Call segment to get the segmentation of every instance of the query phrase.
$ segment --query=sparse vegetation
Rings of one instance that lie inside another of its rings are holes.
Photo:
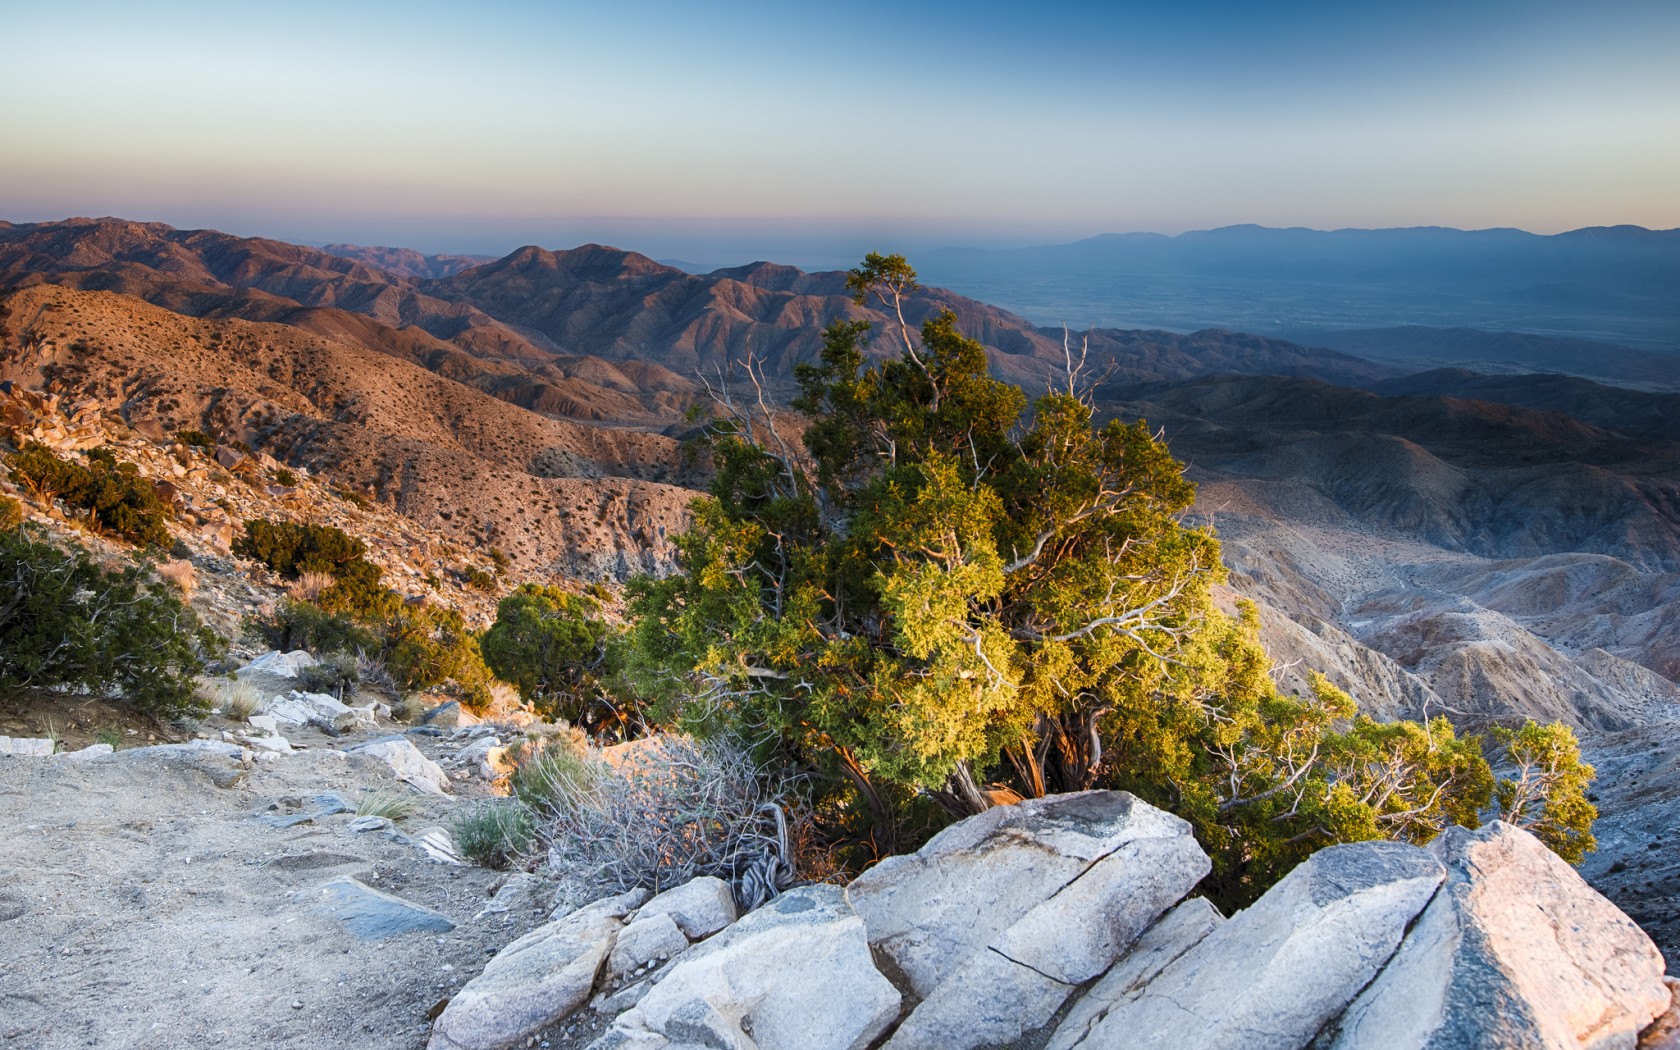
[[[166,522],[171,513],[150,481],[140,476],[134,464],[119,462],[109,450],[95,449],[85,454],[85,464],[63,459],[41,444],[28,442],[9,457],[10,478],[44,505],[59,500],[72,515],[79,513],[79,521],[93,531],[115,535],[133,544],[167,546],[169,538]]]
[[[480,642],[486,664],[499,678],[516,686],[525,700],[545,715],[575,724],[596,738],[621,739],[641,728],[641,712],[619,677],[623,662],[621,631],[605,622],[598,601],[557,587],[526,584],[498,603],[496,620]]]
[[[357,656],[345,652],[333,652],[320,657],[316,663],[300,670],[299,675],[300,686],[306,691],[331,695],[341,700],[348,694],[352,694],[360,682],[360,668]]]
[[[512,866],[533,849],[536,835],[534,819],[530,811],[520,801],[510,799],[483,803],[457,812],[451,816],[447,826],[456,849],[461,856],[483,867],[499,870]]]
[[[219,698],[214,704],[227,719],[235,721],[247,721],[262,710],[263,698],[259,691],[248,683],[239,681],[225,683],[221,688]]]
[[[356,816],[371,816],[385,818],[397,823],[411,815],[417,810],[417,803],[412,795],[400,791],[380,790],[366,794],[359,800],[356,811]]]
[[[21,504],[16,500],[8,496],[0,495],[0,532],[10,531],[19,527],[23,520],[23,512]]]
[[[498,581],[495,575],[476,566],[468,565],[461,570],[462,577],[467,586],[485,593],[493,593],[499,586]]]
[[[190,561],[183,559],[175,559],[161,562],[154,569],[159,578],[175,588],[184,601],[191,599],[197,588],[197,577],[195,568]]]
[[[25,528],[0,534],[0,689],[69,688],[111,693],[141,712],[173,718],[199,711],[204,706],[196,696],[194,676],[202,669],[205,655],[217,651],[219,643],[177,596],[137,564],[115,572],[101,568],[81,549],[63,550]]]
[[[210,435],[201,430],[193,429],[187,429],[178,432],[175,439],[178,443],[187,447],[213,451],[217,443]]]

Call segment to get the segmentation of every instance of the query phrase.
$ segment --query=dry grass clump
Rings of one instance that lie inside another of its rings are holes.
[[[154,568],[158,577],[175,588],[184,600],[190,600],[195,592],[197,585],[196,571],[191,562],[185,559],[177,559],[162,562]]]
[[[338,581],[330,574],[321,572],[303,572],[288,586],[287,595],[297,601],[315,602]]]
[[[452,841],[460,855],[483,867],[500,870],[514,865],[531,852],[536,841],[536,826],[531,810],[518,800],[509,799],[490,802],[453,814],[448,825]]]
[[[395,822],[400,821],[412,815],[417,810],[417,804],[412,795],[386,789],[382,789],[364,795],[359,802],[356,811],[356,816],[371,816],[387,818]]]
[[[659,891],[707,874],[729,882],[739,905],[748,910],[776,896],[796,879],[788,816],[796,796],[791,783],[774,779],[743,748],[728,742],[665,737],[649,743],[645,760],[610,766],[577,735],[551,736],[526,754],[511,779],[516,798],[536,816],[538,841],[547,845],[551,865],[612,893],[639,886]]]
[[[234,721],[247,721],[251,716],[260,712],[263,706],[264,698],[251,684],[241,681],[225,682],[218,688],[207,689],[201,686],[198,693],[213,709],[217,710],[225,717]]]

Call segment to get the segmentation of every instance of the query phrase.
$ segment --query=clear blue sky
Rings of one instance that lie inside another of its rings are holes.
[[[1680,225],[1680,2],[1484,3],[856,3],[815,5],[691,2],[152,4],[0,1],[7,46],[0,67],[0,217],[18,221],[103,213],[301,240],[400,243],[431,250],[500,251],[531,241],[558,246],[594,238],[667,256],[878,234],[914,244],[1051,241],[1129,229],[1171,232],[1241,222],[1322,227],[1407,225],[1514,226],[1545,232],[1598,224]]]

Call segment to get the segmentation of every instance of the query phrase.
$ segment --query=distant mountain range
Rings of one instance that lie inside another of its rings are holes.
[[[1186,330],[1217,326],[1267,333],[1408,326],[1461,327],[1581,338],[1659,350],[1680,349],[1680,230],[1650,230],[1635,226],[1594,227],[1546,236],[1508,228],[1470,231],[1436,227],[1332,231],[1236,226],[1169,237],[1152,234],[1103,235],[1070,244],[1000,251],[948,249],[922,255],[921,272],[934,282],[1022,313],[1040,323],[1064,320],[1076,326],[1153,327]]]

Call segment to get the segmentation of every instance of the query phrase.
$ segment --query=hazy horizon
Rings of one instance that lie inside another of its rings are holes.
[[[530,241],[555,245],[602,240],[668,257],[736,258],[788,244],[1019,247],[1137,229],[1172,233],[1244,223],[1289,227],[1516,227],[1546,234],[1589,225],[1680,226],[1680,63],[1680,5],[1640,1],[1604,9],[1545,2],[1422,3],[1391,8],[1300,2],[1277,5],[1128,3],[852,5],[843,16],[752,1],[722,10],[651,0],[613,7],[502,1],[460,10],[436,3],[298,4],[277,15],[188,1],[142,7],[75,1],[11,12],[12,57],[0,71],[10,146],[0,157],[0,213],[15,221],[107,214],[316,243],[348,241],[490,255]]]

